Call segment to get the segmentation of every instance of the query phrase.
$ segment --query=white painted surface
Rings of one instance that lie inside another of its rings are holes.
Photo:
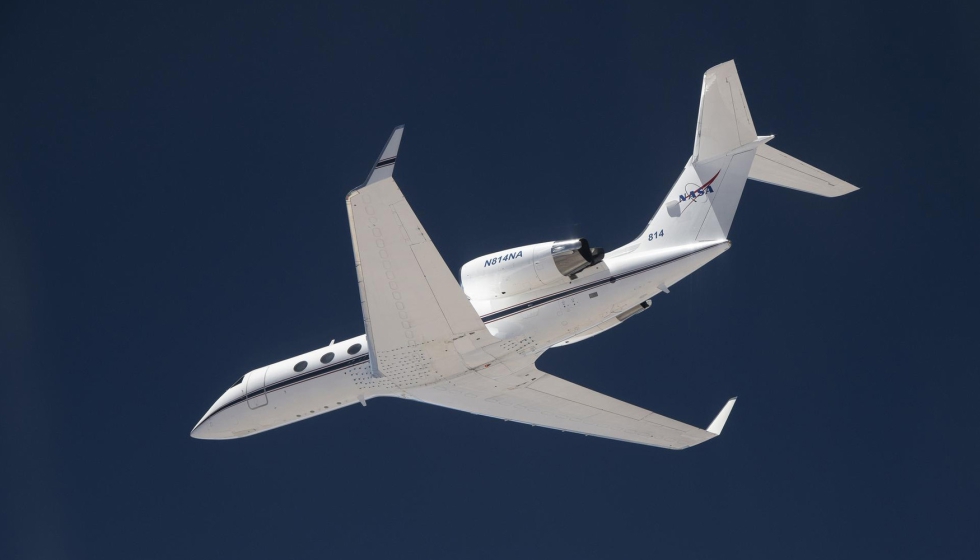
[[[859,189],[855,186],[765,144],[758,149],[749,173],[749,178],[762,182],[810,193],[828,197],[837,197]]]
[[[854,187],[765,145],[772,137],[758,137],[733,62],[709,69],[704,78],[694,153],[642,235],[631,243],[607,254],[605,260],[565,278],[550,259],[551,241],[490,254],[468,263],[460,270],[467,293],[459,286],[392,176],[404,128],[396,128],[364,185],[348,193],[347,204],[366,334],[255,370],[220,397],[191,432],[195,438],[226,439],[247,436],[381,396],[396,396],[482,415],[573,432],[674,449],[696,445],[720,434],[735,405],[731,399],[707,429],[700,429],[560,379],[537,369],[533,363],[549,348],[582,340],[614,328],[630,309],[661,293],[731,248],[727,237],[747,177],[828,196],[837,196]],[[336,354],[333,362],[320,363],[327,351]],[[352,355],[346,351],[355,343],[363,347]]]

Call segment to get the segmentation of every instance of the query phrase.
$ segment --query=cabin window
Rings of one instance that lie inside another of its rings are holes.
[[[300,372],[306,369],[307,365],[308,365],[306,361],[302,361],[298,363],[293,368],[295,372]]]
[[[353,355],[357,353],[361,350],[361,344],[355,344],[350,347],[349,346],[348,351],[347,351],[349,355]]]
[[[330,363],[334,358],[335,356],[334,352],[330,352],[325,354],[320,358],[321,363],[326,364]]]

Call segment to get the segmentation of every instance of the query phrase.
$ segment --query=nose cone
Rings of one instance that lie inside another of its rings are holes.
[[[220,439],[212,428],[211,423],[209,420],[209,416],[213,413],[210,409],[195,426],[191,430],[190,435],[192,438],[201,439]]]
[[[191,430],[190,436],[197,439],[226,439],[232,436],[228,433],[224,433],[224,430],[218,429],[215,425],[218,414],[224,414],[228,411],[222,410],[229,399],[227,391],[208,410]]]
[[[248,408],[245,398],[244,383],[238,382],[222,394],[195,425],[190,432],[190,436],[196,439],[218,440],[239,438],[257,431],[254,425],[260,418]]]
[[[215,439],[212,437],[210,437],[210,431],[206,423],[202,420],[202,421],[195,425],[192,429],[190,433],[190,437],[197,439]]]

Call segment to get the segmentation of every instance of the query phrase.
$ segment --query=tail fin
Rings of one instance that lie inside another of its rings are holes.
[[[756,141],[757,135],[734,62],[729,61],[709,69],[704,75],[693,156],[694,162],[706,162],[744,145]]]
[[[703,241],[726,240],[746,180],[752,165],[756,149],[771,138],[757,136],[745,96],[733,60],[709,69],[704,75],[693,155],[656,215],[652,219],[640,240],[646,249],[657,249]]]
[[[693,154],[661,206],[637,241],[643,250],[659,249],[705,241],[719,241],[727,238],[746,180],[751,178],[781,186],[827,196],[839,196],[857,188],[766,145],[774,136],[758,136],[748,106],[734,62],[729,61],[709,69],[704,75]]]

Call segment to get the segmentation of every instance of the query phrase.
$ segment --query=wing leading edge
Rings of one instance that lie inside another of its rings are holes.
[[[521,374],[530,373],[531,382],[520,387],[508,389],[501,387],[492,379],[473,373],[436,385],[413,389],[408,392],[412,397],[422,402],[491,417],[588,435],[677,450],[690,447],[719,436],[735,403],[735,397],[729,400],[706,430],[677,421],[542,372],[532,365]]]

